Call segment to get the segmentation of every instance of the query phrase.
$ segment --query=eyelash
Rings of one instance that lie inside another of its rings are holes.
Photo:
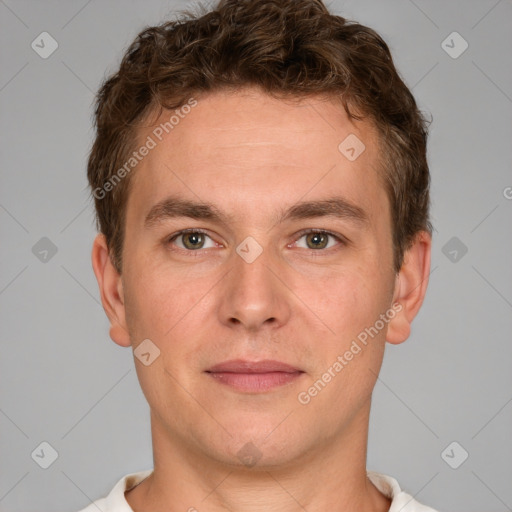
[[[342,246],[347,245],[347,240],[341,236],[327,230],[311,228],[300,231],[297,235],[296,241],[300,240],[305,235],[312,233],[324,234],[332,237]],[[169,245],[180,236],[189,233],[201,233],[211,238],[207,231],[197,228],[191,228],[182,230],[168,237],[164,241],[164,245]],[[172,249],[181,252],[185,252],[190,257],[196,257],[201,256],[202,249],[192,250],[183,249],[179,248]],[[314,256],[322,256],[322,253],[329,253],[337,247],[332,247],[328,249],[305,249],[314,254]]]

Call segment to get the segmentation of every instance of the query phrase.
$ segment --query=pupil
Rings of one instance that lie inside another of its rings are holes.
[[[191,248],[196,249],[198,244],[200,244],[202,238],[202,234],[198,233],[197,233],[186,234],[185,239],[186,243],[184,244],[187,246],[191,245]]]
[[[327,237],[324,235],[319,233],[315,233],[311,235],[311,241],[313,241],[314,247],[315,248],[323,247],[325,246],[325,242]],[[321,242],[319,243],[317,245],[317,242]]]

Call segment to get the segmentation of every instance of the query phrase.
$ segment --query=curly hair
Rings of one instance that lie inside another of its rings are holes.
[[[103,82],[96,97],[94,118],[96,134],[88,159],[87,175],[95,203],[97,229],[105,235],[111,260],[118,272],[122,271],[122,252],[127,201],[132,173],[120,172],[136,146],[138,129],[153,111],[180,107],[203,93],[257,86],[267,94],[280,99],[322,95],[339,100],[350,118],[370,120],[378,130],[380,151],[380,173],[390,205],[393,237],[393,265],[396,273],[401,268],[405,251],[410,247],[419,231],[433,232],[429,217],[430,200],[429,195],[430,177],[426,153],[428,123],[419,110],[412,94],[399,76],[386,43],[373,29],[330,13],[321,0],[221,0],[211,11],[199,4],[197,14],[184,10],[174,20],[143,29],[125,52],[118,70]]]

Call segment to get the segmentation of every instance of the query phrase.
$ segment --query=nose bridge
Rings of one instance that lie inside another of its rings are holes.
[[[271,324],[281,325],[287,321],[289,316],[289,307],[286,289],[275,274],[279,274],[278,267],[280,267],[279,260],[269,248],[265,248],[252,237],[248,237],[237,246],[236,250],[232,255],[232,267],[227,276],[220,314],[224,323],[235,324],[242,324],[249,329],[258,329],[266,323]]]

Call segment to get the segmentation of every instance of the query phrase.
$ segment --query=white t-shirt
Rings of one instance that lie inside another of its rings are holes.
[[[110,493],[104,498],[97,500],[79,512],[123,512],[134,512],[125,499],[124,493],[139,484],[153,472],[153,470],[148,470],[126,475],[118,481]],[[368,477],[381,493],[392,500],[391,506],[388,512],[437,512],[437,511],[418,502],[411,496],[400,489],[398,482],[392,477],[379,473],[371,471],[367,471]]]

